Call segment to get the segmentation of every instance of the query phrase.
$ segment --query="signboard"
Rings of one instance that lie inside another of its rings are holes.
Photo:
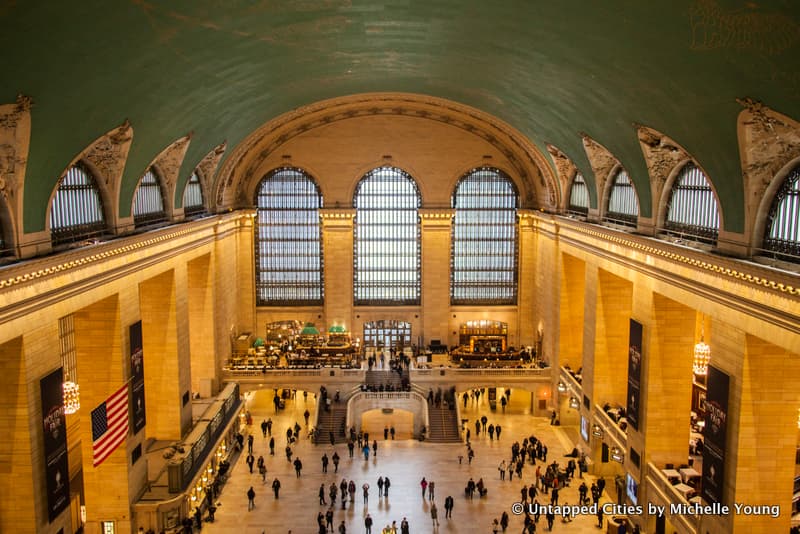
[[[129,327],[130,347],[131,398],[132,405],[130,410],[131,415],[132,427],[134,435],[144,428],[146,421],[143,360],[142,322],[138,321]]]
[[[643,358],[642,353],[642,334],[643,328],[641,324],[630,318],[629,329],[628,370],[628,379],[627,398],[626,417],[629,424],[638,431],[640,420],[641,378]]]
[[[728,375],[713,366],[708,366],[708,373],[705,424],[703,433],[704,437],[702,480],[702,489],[701,496],[708,503],[722,503],[724,483],[724,465],[726,450],[727,418],[730,379]]]
[[[63,398],[63,369],[59,368],[40,380],[42,419],[44,443],[44,453],[48,515],[50,523],[57,518],[62,511],[69,507],[69,479],[66,426]]]

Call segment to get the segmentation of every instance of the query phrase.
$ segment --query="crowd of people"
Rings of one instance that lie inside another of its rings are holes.
[[[380,534],[408,534],[412,526],[408,518],[418,522],[419,513],[406,508],[398,510],[400,517],[381,528],[371,514],[378,510],[389,510],[389,496],[397,491],[408,492],[407,481],[398,485],[377,466],[378,442],[367,433],[352,427],[347,431],[349,459],[354,459],[356,450],[363,455],[365,463],[354,478],[351,462],[345,461],[344,477],[338,473],[342,459],[337,448],[317,445],[319,463],[323,479],[317,490],[319,508],[316,517],[317,533],[344,534],[348,531]],[[499,423],[489,419],[492,414],[480,400],[487,393],[482,389],[464,392],[465,403],[473,400],[477,417],[472,424],[463,425],[466,453],[457,455],[459,465],[466,455],[468,465],[473,465],[479,440],[481,454],[502,449],[511,452],[497,464],[500,484],[511,483],[515,477],[523,484],[519,493],[521,502],[563,504],[565,489],[575,477],[583,478],[586,468],[586,458],[575,449],[562,461],[548,461],[548,446],[533,433],[519,440],[517,435],[507,436],[508,448],[497,449],[503,429]],[[238,439],[246,465],[245,473],[254,477],[245,485],[248,510],[258,511],[262,493],[272,493],[272,499],[280,500],[282,483],[278,476],[268,477],[268,455],[257,450],[266,445],[273,457],[275,444],[275,424],[271,418],[266,418],[260,423],[263,445],[248,431]],[[439,505],[444,509],[443,521],[450,520],[457,500],[451,495],[437,495],[437,485],[431,476],[423,476],[419,483],[424,508],[434,530],[439,526]],[[316,473],[313,462],[309,466],[295,453],[303,428],[297,421],[286,428],[285,437],[286,459],[299,484],[306,479],[308,470]],[[483,469],[486,463],[484,458],[478,471],[470,468],[464,490],[465,506],[476,506],[471,501],[486,499],[494,482]],[[580,503],[598,502],[606,482],[601,478],[594,482],[587,480],[575,492]],[[492,532],[504,532],[509,528],[510,518],[507,511],[498,509],[497,514],[484,527]],[[433,405],[457,400],[454,388],[429,392],[429,402]],[[538,512],[532,512],[526,507],[523,516],[523,533],[535,532],[540,519]],[[363,531],[360,524],[353,530],[352,515],[340,516],[337,510],[359,510],[363,519]],[[372,487],[377,487],[378,508],[369,508]],[[394,438],[394,428],[387,425],[384,429],[384,439]],[[542,514],[549,528],[553,528],[554,516]],[[430,531],[427,525],[414,525],[415,532]],[[497,397],[509,401],[512,392],[507,390]],[[320,402],[328,398],[327,390],[321,389]],[[474,525],[474,532],[485,531],[482,525]],[[307,449],[298,449],[306,461]],[[297,486],[292,483],[286,486],[293,492]],[[281,416],[277,423],[281,426],[285,416]],[[357,493],[361,495],[361,503],[357,502]],[[200,527],[200,517],[195,523]]]

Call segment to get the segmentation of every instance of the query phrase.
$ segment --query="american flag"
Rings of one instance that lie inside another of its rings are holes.
[[[91,412],[93,445],[93,466],[97,467],[110,455],[127,436],[129,423],[128,404],[128,385],[126,384],[99,406]]]

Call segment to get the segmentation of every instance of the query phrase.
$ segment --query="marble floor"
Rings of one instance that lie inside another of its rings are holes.
[[[272,390],[257,393],[248,399],[247,407],[253,416],[254,456],[264,455],[267,468],[267,483],[263,483],[256,469],[250,474],[243,455],[236,460],[231,475],[219,496],[215,522],[202,524],[206,534],[317,533],[317,514],[328,509],[318,498],[320,484],[327,486],[344,478],[355,481],[358,491],[354,502],[342,509],[340,499],[334,509],[334,526],[337,533],[339,524],[344,520],[347,533],[365,533],[364,518],[368,512],[373,519],[372,533],[377,534],[394,520],[399,528],[402,518],[408,518],[411,533],[492,533],[492,520],[507,511],[510,517],[508,532],[520,533],[524,518],[512,514],[512,505],[520,500],[520,488],[532,481],[536,469],[527,463],[521,480],[499,480],[498,464],[504,459],[508,462],[512,443],[534,434],[549,447],[548,460],[566,464],[564,454],[573,449],[577,429],[550,426],[548,419],[529,415],[530,393],[513,389],[506,413],[490,410],[483,395],[479,403],[469,401],[461,416],[470,419],[475,456],[471,466],[468,462],[464,443],[436,444],[407,439],[385,440],[378,436],[378,454],[367,461],[358,453],[351,460],[346,446],[313,445],[303,429],[300,442],[293,447],[294,455],[303,461],[302,477],[296,478],[293,465],[285,457],[286,429],[297,421],[303,427],[303,413],[307,408],[313,415],[315,406],[312,393],[305,401],[301,392],[276,415],[272,409]],[[556,532],[599,532],[596,516],[578,516],[567,524],[558,517],[552,529]],[[486,434],[474,436],[474,421],[485,413],[491,423],[500,424],[503,429],[500,440],[490,440]],[[434,529],[430,515],[431,501],[421,497],[420,480],[435,481],[435,497],[440,525]],[[470,477],[476,481],[482,477],[488,489],[488,497],[467,500],[463,489]],[[276,444],[276,456],[269,456],[268,440],[262,437],[259,423],[271,416]],[[341,458],[338,474],[330,464],[327,475],[322,473],[321,457],[324,452],[330,457],[336,449]],[[577,503],[579,482],[574,482],[561,491],[560,503]],[[391,478],[389,497],[378,498],[377,479],[382,476]],[[452,519],[444,519],[444,499],[451,494],[455,501]],[[248,512],[247,490],[251,486],[256,490],[255,509]],[[277,477],[281,483],[280,499],[276,500],[271,490],[271,481]],[[366,482],[370,487],[368,504],[363,502],[361,487]],[[547,525],[542,515],[536,532],[547,532]],[[609,480],[602,502],[608,502],[608,491],[614,480]],[[539,502],[549,502],[550,497],[539,494]],[[587,486],[594,478],[586,475]],[[608,528],[605,521],[602,532]]]

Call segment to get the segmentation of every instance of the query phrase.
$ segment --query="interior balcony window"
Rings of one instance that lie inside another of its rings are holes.
[[[136,227],[146,226],[163,222],[167,220],[167,217],[164,206],[164,198],[161,183],[159,177],[151,167],[144,175],[137,186],[134,203],[134,221]]]
[[[573,180],[570,190],[570,194],[568,208],[568,212],[574,213],[583,216],[588,215],[589,201],[589,191],[586,183],[581,173],[577,172]]]
[[[691,162],[684,166],[672,187],[667,205],[667,214],[664,226],[664,230],[673,235],[692,240],[715,244],[718,236],[720,220],[717,199],[709,181],[704,173]]]
[[[383,166],[369,172],[359,181],[354,198],[356,213],[354,227],[354,305],[416,305],[420,303],[421,282],[420,265],[420,226],[418,211],[421,205],[421,197],[415,181],[405,172],[395,167]]]
[[[322,206],[322,196],[316,182],[300,168],[284,167],[273,171],[263,178],[257,189],[255,201],[256,207],[255,258],[256,293],[258,305],[320,305],[323,301],[323,260],[319,211]]]
[[[607,209],[604,219],[612,223],[635,227],[637,223],[639,208],[637,193],[627,173],[624,169],[620,169],[616,174],[609,193]]]
[[[493,305],[516,304],[517,292],[517,256],[518,240],[516,214],[518,203],[518,195],[512,180],[499,169],[483,167],[472,170],[459,181],[452,198],[452,204],[455,212],[451,248],[451,303],[455,305],[462,304],[480,304]]]
[[[94,178],[88,170],[79,163],[70,168],[64,176],[60,179],[50,207],[50,226],[52,245],[57,245],[76,242],[105,233],[107,228],[101,196]]]
[[[200,214],[206,211],[204,206],[202,186],[197,172],[193,172],[186,184],[183,195],[183,200],[184,214],[187,216]]]
[[[772,205],[767,222],[763,248],[772,253],[780,259],[793,262],[800,263],[800,164],[789,173],[774,199]]]

